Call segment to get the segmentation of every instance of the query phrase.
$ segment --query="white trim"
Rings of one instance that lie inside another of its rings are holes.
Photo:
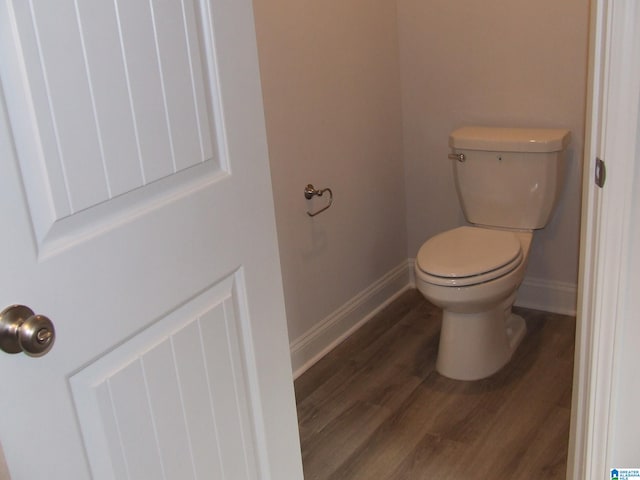
[[[417,288],[415,273],[415,258],[409,258],[408,261],[409,266],[409,270],[410,286],[413,288]]]
[[[415,288],[414,258],[410,258],[390,271],[363,291],[359,293],[290,344],[291,360],[295,378],[297,378],[343,341],[356,331],[377,313],[409,288]],[[516,303],[520,306],[569,315],[575,315],[576,294],[577,289],[575,284],[533,278],[524,280],[522,287],[524,291]]]
[[[517,306],[561,314],[575,316],[576,314],[577,290],[577,285],[574,283],[555,281],[532,277],[526,277],[519,288],[515,304]]]
[[[572,419],[567,478],[573,480],[608,478],[614,457],[616,398],[620,381],[616,346],[621,340],[626,295],[631,294],[625,287],[629,271],[628,262],[630,227],[635,220],[631,209],[634,188],[633,178],[639,116],[640,65],[628,59],[640,57],[640,7],[635,0],[598,0],[593,7],[593,19],[588,126],[583,189],[584,194],[580,286],[580,319],[578,323]],[[601,191],[590,182],[595,155],[604,159],[608,167],[608,180]]]
[[[351,299],[290,344],[292,366],[295,379],[363,325],[377,313],[410,287],[408,262],[404,261],[371,285]]]
[[[592,434],[592,423],[589,406],[592,401],[590,391],[591,375],[589,363],[593,353],[592,343],[596,292],[594,273],[598,240],[597,226],[600,214],[599,191],[593,188],[592,172],[595,167],[595,157],[599,154],[600,136],[601,101],[604,78],[604,50],[605,38],[610,29],[607,25],[607,8],[606,1],[591,1],[591,17],[589,47],[589,65],[583,173],[579,280],[576,333],[570,433],[568,451],[566,480],[587,480],[586,471],[593,473],[593,469],[586,467],[590,461],[589,445]]]

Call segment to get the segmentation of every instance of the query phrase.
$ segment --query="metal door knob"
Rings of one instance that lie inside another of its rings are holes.
[[[51,320],[47,317],[43,315],[37,315],[29,308],[23,305],[13,305],[3,310],[0,314],[0,349],[8,353],[18,353],[23,352],[29,356],[38,357],[47,353],[52,347],[55,340],[55,329]]]

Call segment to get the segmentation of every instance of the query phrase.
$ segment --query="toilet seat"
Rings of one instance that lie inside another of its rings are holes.
[[[493,280],[507,274],[516,268],[523,260],[523,254],[521,244],[517,236],[513,232],[476,227],[465,226],[441,233],[428,240],[420,249],[416,260],[417,272],[422,280],[435,285],[460,287],[473,285]]]

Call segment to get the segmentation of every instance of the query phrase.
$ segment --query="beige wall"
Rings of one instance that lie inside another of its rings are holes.
[[[394,267],[407,258],[402,152],[396,9],[394,0],[254,0],[254,4],[274,196],[290,339],[294,340]],[[302,191],[308,182],[319,188],[330,187],[334,194],[334,204],[329,210],[312,219],[306,215],[307,204]]]
[[[399,37],[401,70],[409,257],[415,257],[418,248],[427,237],[465,222],[456,199],[448,153],[448,134],[452,129],[467,124],[499,126],[561,127],[570,129],[573,133],[565,189],[556,213],[550,224],[535,235],[527,276],[550,282],[577,283],[580,205],[580,182],[586,83],[588,0],[487,0],[483,1],[417,0],[398,0]]]
[[[558,127],[570,128],[572,136],[565,188],[557,211],[549,226],[535,236],[527,277],[555,284],[576,285],[579,235],[579,202],[586,77],[588,0],[499,1],[399,0],[330,0],[322,3],[305,0],[254,0],[267,130],[290,339],[296,340],[403,260],[414,257],[425,238],[464,222],[453,186],[447,143],[449,131],[464,124]],[[302,191],[307,183],[334,189],[335,203],[328,211],[310,220]]]

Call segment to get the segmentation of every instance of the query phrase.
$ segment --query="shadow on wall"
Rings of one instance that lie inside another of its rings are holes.
[[[328,238],[326,229],[319,226],[317,222],[312,222],[309,232],[309,243],[302,248],[301,253],[302,259],[306,261],[312,261],[317,258],[321,258],[326,254],[328,247]]]

